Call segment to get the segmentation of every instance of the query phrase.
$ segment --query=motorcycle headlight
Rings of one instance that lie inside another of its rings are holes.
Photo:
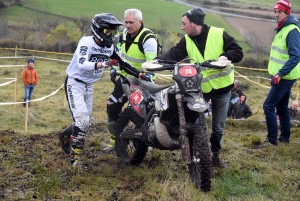
[[[191,79],[187,79],[185,82],[185,87],[188,89],[194,88],[195,84],[195,82]]]

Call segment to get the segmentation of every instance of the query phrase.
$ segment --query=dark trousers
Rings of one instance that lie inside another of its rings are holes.
[[[107,107],[108,121],[117,121],[117,119],[118,119],[123,107],[128,100],[122,89],[122,78],[118,78],[117,83],[114,88],[114,89],[110,95],[110,96],[107,103]]]

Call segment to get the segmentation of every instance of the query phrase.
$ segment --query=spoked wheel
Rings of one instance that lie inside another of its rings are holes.
[[[144,121],[144,119],[139,116],[138,115],[131,107],[128,107],[121,113],[116,125],[116,153],[121,162],[128,164],[135,165],[139,165],[143,160],[147,153],[148,149],[145,143],[142,141],[138,139],[128,140],[123,140],[120,136],[122,132],[139,128],[141,128]]]
[[[191,130],[189,134],[192,136],[190,140],[191,148],[192,163],[190,164],[189,165],[189,171],[190,177],[192,181],[196,186],[198,188],[205,192],[207,192],[211,190],[211,166],[212,168],[211,159],[211,152],[210,148],[208,135],[207,126],[205,119],[204,113],[200,113],[199,120],[200,118],[200,122],[193,125]]]

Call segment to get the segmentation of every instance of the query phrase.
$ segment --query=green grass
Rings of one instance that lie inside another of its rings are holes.
[[[69,157],[62,152],[55,133],[72,121],[67,105],[64,105],[64,90],[42,101],[32,103],[32,107],[29,108],[29,117],[28,132],[24,134],[24,122],[25,110],[19,105],[0,106],[0,174],[1,182],[0,195],[5,200],[88,200],[143,200],[147,201],[158,200],[184,200],[188,201],[201,200],[215,201],[230,200],[250,201],[273,200],[297,200],[300,196],[299,146],[300,142],[300,128],[291,128],[291,143],[287,145],[280,145],[276,148],[269,148],[261,150],[251,150],[252,145],[262,142],[266,136],[266,125],[258,121],[264,119],[262,105],[268,90],[241,78],[237,78],[244,85],[248,85],[249,89],[242,91],[248,96],[247,101],[253,110],[258,112],[247,121],[227,121],[223,143],[222,158],[227,162],[228,168],[223,170],[215,169],[212,176],[212,191],[208,193],[203,193],[197,190],[189,179],[186,166],[182,160],[180,151],[164,151],[154,150],[148,153],[142,165],[138,167],[122,165],[114,154],[108,154],[102,151],[104,141],[110,139],[107,127],[106,102],[113,87],[108,78],[108,74],[104,74],[100,81],[95,84],[95,89],[93,113],[96,123],[91,127],[87,136],[82,160],[88,166],[86,171],[71,168],[69,164]],[[55,90],[63,84],[67,63],[58,62],[36,59],[35,66],[40,76],[40,80],[34,92],[34,99],[47,95]],[[1,88],[0,102],[9,102],[14,100],[14,83]],[[0,68],[0,78],[11,78],[16,75],[19,77],[23,67],[16,68]],[[1,59],[1,64],[25,64],[27,59]],[[23,94],[23,86],[19,78],[17,88],[18,101],[20,101]],[[164,80],[158,78],[157,83],[165,84]],[[267,85],[267,81],[261,83]],[[2,74],[9,71],[9,74]],[[0,79],[1,84],[4,79]]]
[[[23,4],[26,6],[35,7],[35,6],[39,9],[45,9],[49,12],[56,14],[77,18],[83,16],[87,16],[91,18],[98,13],[109,12],[116,16],[122,22],[125,9],[132,8],[139,8],[143,13],[143,20],[146,27],[158,30],[162,29],[162,22],[164,27],[164,29],[184,34],[184,32],[180,30],[181,26],[181,15],[191,8],[171,1],[161,0],[152,0],[150,5],[148,0],[134,1],[136,0],[120,1],[114,1],[104,0],[100,2],[95,0],[89,1],[89,3],[83,5],[81,0],[73,0],[71,4],[67,1],[54,0],[50,3],[46,3],[34,5],[35,3],[40,1],[33,0],[23,0]],[[13,6],[1,10],[0,16],[7,17],[10,23],[15,23],[22,20],[30,21],[30,15],[31,11],[26,8],[18,6]],[[232,29],[219,15],[207,12],[206,23],[213,26],[223,27],[231,34],[242,40],[242,38],[237,31]]]
[[[256,5],[261,6],[269,6],[270,8],[274,8],[273,7],[277,1],[271,0],[266,0],[262,1],[258,0],[233,0],[236,2],[246,3],[251,5],[258,6]],[[300,2],[296,0],[290,0],[290,1],[292,5],[292,10],[294,9],[299,11],[300,9]]]

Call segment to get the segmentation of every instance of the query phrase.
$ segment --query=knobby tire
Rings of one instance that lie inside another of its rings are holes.
[[[199,118],[200,122],[193,124],[190,132],[190,136],[192,136],[190,140],[191,148],[192,163],[188,165],[189,169],[189,174],[192,181],[198,189],[202,189],[202,191],[207,192],[211,190],[211,170],[212,166],[210,145],[209,141],[207,125],[205,119],[204,113],[200,113]]]
[[[138,139],[128,140],[124,140],[120,138],[120,134],[126,129],[128,129],[141,128],[144,121],[144,119],[139,116],[131,107],[127,107],[120,115],[120,116],[116,124],[116,153],[119,159],[122,163],[134,165],[136,166],[141,164],[148,150],[148,148],[142,140]]]

